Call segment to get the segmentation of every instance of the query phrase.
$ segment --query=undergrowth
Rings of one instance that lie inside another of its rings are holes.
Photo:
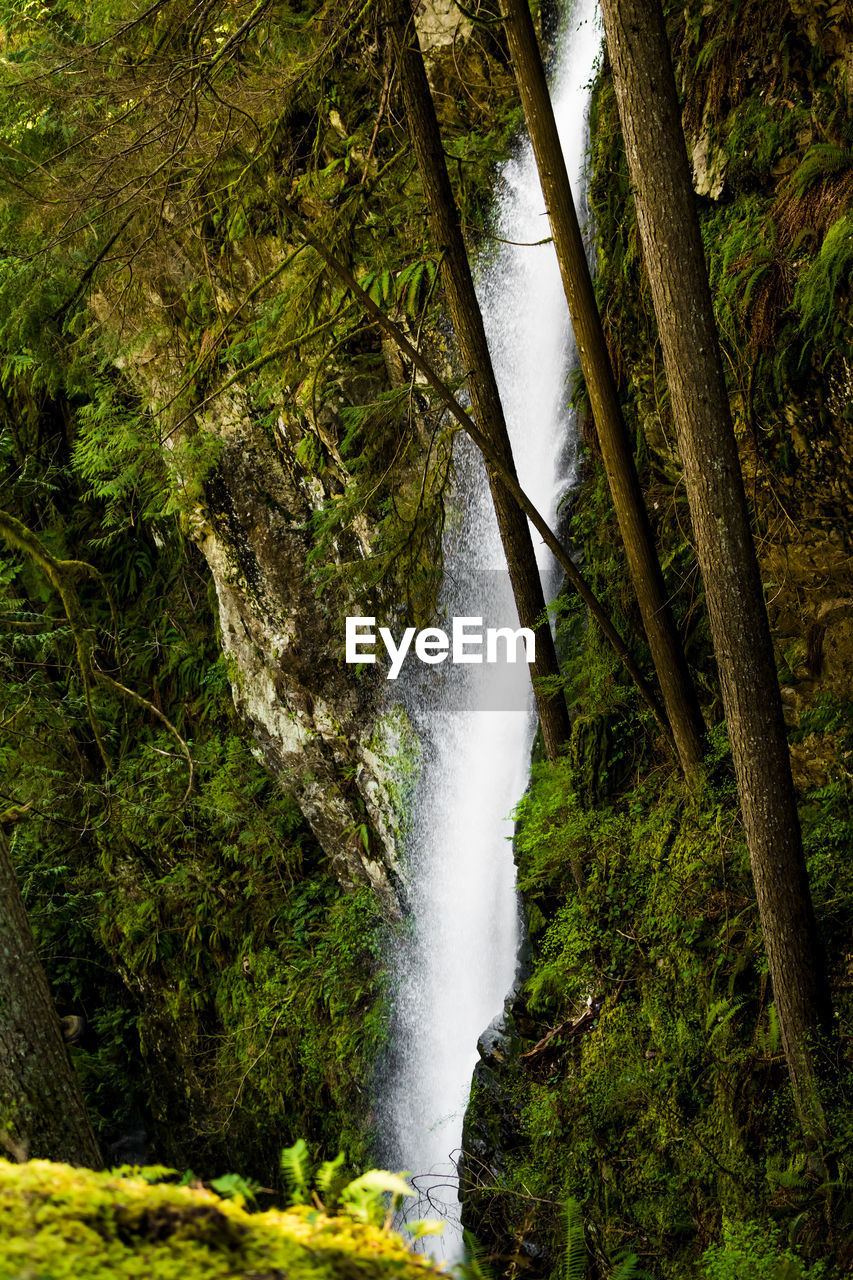
[[[767,971],[660,350],[609,72],[606,65],[593,94],[590,197],[597,249],[596,291],[674,610],[709,727],[709,752],[701,788],[689,791],[675,774],[654,727],[581,607],[569,596],[557,602],[566,690],[575,715],[571,743],[561,763],[538,763],[517,814],[516,852],[530,946],[521,988],[508,1013],[506,1062],[490,1059],[478,1065],[464,1140],[465,1220],[494,1264],[514,1274],[610,1276],[627,1263],[662,1280],[833,1280],[853,1267],[851,1064],[845,1055],[830,1102],[828,1174],[811,1163],[799,1136]],[[853,811],[849,769],[853,740],[848,624],[839,624],[830,661],[823,661],[824,623],[849,585],[850,397],[853,173],[849,105],[837,52],[846,29],[838,6],[817,35],[784,3],[666,5],[690,143],[703,136],[710,169],[722,176],[720,189],[697,200],[726,370],[785,694],[811,888],[828,962],[841,1043],[850,1044]],[[587,448],[582,483],[571,499],[566,532],[593,587],[643,663],[648,663],[582,382],[574,390]],[[576,1201],[584,1224],[586,1256],[566,1262],[563,1203]]]

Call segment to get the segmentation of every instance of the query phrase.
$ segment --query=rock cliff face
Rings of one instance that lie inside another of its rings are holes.
[[[307,478],[297,462],[283,417],[269,434],[237,412],[224,427],[225,414],[214,427],[222,446],[214,474],[206,481],[205,508],[195,532],[216,584],[222,647],[232,664],[232,689],[236,707],[251,728],[266,763],[295,798],[342,885],[367,884],[374,890],[390,918],[401,913],[402,891],[395,842],[396,825],[388,785],[392,761],[381,758],[369,744],[376,743],[380,696],[377,679],[356,680],[352,669],[343,665],[339,615],[319,600],[309,575],[310,518],[323,489],[319,481]]]
[[[370,886],[389,919],[399,919],[405,902],[395,839],[401,815],[394,810],[394,745],[384,728],[381,673],[370,667],[359,680],[344,662],[343,616],[349,608],[344,593],[320,597],[309,567],[313,515],[332,492],[343,490],[347,475],[336,446],[341,424],[328,404],[317,419],[302,405],[329,458],[321,478],[296,456],[304,432],[298,426],[291,396],[273,422],[255,420],[243,390],[234,388],[195,413],[184,413],[164,436],[164,454],[184,526],[205,557],[215,584],[221,645],[227,658],[235,707],[250,728],[265,764],[297,802],[342,887]],[[167,412],[192,356],[162,324],[161,296],[153,294],[147,319],[150,326],[144,357],[126,365],[145,407],[156,414]],[[357,557],[370,551],[370,531],[364,519],[356,521],[350,552]],[[181,293],[193,280],[190,262],[173,265],[170,291]],[[222,282],[221,305],[234,305]],[[274,262],[280,250],[275,244],[264,246]],[[247,262],[243,269],[251,282],[258,273]],[[95,304],[106,314],[109,302],[100,297]]]
[[[425,55],[433,54],[445,47],[464,42],[470,34],[472,27],[471,21],[465,17],[453,0],[429,0],[418,8],[416,17],[421,46]]]
[[[402,815],[395,811],[395,738],[384,723],[381,674],[374,666],[358,676],[343,661],[343,615],[352,611],[342,591],[335,598],[318,595],[309,565],[312,517],[329,497],[342,494],[349,478],[337,446],[344,433],[338,411],[327,402],[318,411],[286,392],[275,424],[254,421],[244,391],[237,387],[186,418],[165,437],[169,466],[187,529],[202,550],[215,582],[222,649],[229,659],[234,704],[252,732],[264,761],[295,799],[343,887],[370,886],[390,919],[400,918],[405,900],[397,840]],[[146,407],[163,411],[197,356],[164,321],[177,298],[186,297],[197,282],[198,266],[174,251],[160,281],[148,290],[147,334],[145,356],[127,366]],[[444,75],[445,64],[457,63],[473,26],[449,0],[422,4],[417,19],[429,63]],[[282,245],[258,236],[254,254],[232,266],[228,277],[210,279],[221,315],[236,306],[235,273],[245,288],[256,287],[263,271],[282,259]],[[346,551],[352,558],[369,554],[374,534],[363,515],[353,520]],[[297,454],[306,419],[326,459],[319,474]],[[375,395],[401,383],[399,354],[383,345],[385,375],[370,388]],[[185,460],[198,440],[215,461],[202,466],[201,482]],[[358,403],[365,390],[348,386],[343,374],[338,406]],[[110,300],[102,297],[95,302],[101,317],[110,315]]]

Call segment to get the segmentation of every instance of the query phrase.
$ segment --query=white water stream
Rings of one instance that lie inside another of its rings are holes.
[[[425,1197],[409,1217],[444,1217],[444,1236],[429,1248],[451,1262],[461,1255],[456,1165],[479,1035],[500,1012],[515,980],[520,933],[509,816],[525,790],[536,722],[529,687],[516,710],[482,710],[485,691],[456,676],[447,664],[414,678],[405,699],[425,748],[407,848],[413,916],[409,935],[396,957],[395,1064],[384,1102],[391,1166],[409,1170]],[[553,525],[560,499],[573,480],[575,426],[567,407],[567,379],[576,357],[554,247],[529,245],[550,235],[532,149],[525,141],[499,174],[494,232],[497,239],[478,291],[521,484]],[[501,625],[518,625],[495,600],[505,583],[505,564],[483,466],[473,449],[462,447],[458,459],[458,489],[464,505],[460,526],[447,538],[444,606],[448,615],[499,616]],[[575,199],[583,203],[589,88],[602,40],[595,0],[576,0],[565,20],[551,85],[555,111]],[[506,681],[506,669],[482,667],[486,680]],[[504,687],[485,692],[506,705]],[[541,547],[540,568],[549,573],[550,558]]]

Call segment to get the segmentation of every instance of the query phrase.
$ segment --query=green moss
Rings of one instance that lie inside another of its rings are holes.
[[[518,1117],[516,1141],[494,1183],[474,1197],[480,1219],[471,1222],[499,1250],[527,1231],[534,1205],[537,1239],[558,1253],[562,1219],[546,1204],[577,1198],[603,1257],[614,1259],[627,1244],[657,1276],[684,1280],[715,1240],[724,1216],[733,1224],[760,1221],[768,1243],[763,1257],[785,1261],[771,1246],[778,1225],[797,1223],[801,1275],[825,1251],[822,1192],[807,1180],[768,981],[746,851],[738,820],[725,735],[717,730],[702,793],[690,794],[674,776],[662,784],[654,775],[608,802],[583,800],[572,761],[535,767],[532,787],[519,807],[518,852],[521,889],[532,920],[532,967],[512,1014],[524,1031],[528,1053],[496,1069],[499,1086],[473,1095],[468,1124],[482,1134],[495,1127],[495,1100]],[[840,939],[853,911],[853,886],[842,869],[826,887],[824,877],[853,837],[850,812],[829,811],[827,797],[807,798],[804,821],[817,907],[827,938],[839,938],[831,953],[833,982],[844,982]],[[843,1102],[834,1111],[835,1156],[845,1168],[850,1154]],[[814,829],[808,806],[816,805],[832,829]],[[839,1015],[849,1018],[849,999],[836,987]],[[710,1269],[708,1275],[752,1274]]]
[[[724,1244],[710,1248],[703,1257],[706,1280],[737,1280],[748,1275],[751,1280],[819,1280],[829,1274],[823,1264],[819,1262],[810,1267],[806,1264],[769,1232],[756,1223],[726,1223],[723,1228]]]
[[[794,295],[794,304],[800,312],[800,328],[811,344],[848,354],[853,353],[853,320],[850,315],[848,289],[850,276],[853,269],[853,212],[835,221],[826,233],[818,254],[801,276]]]
[[[541,1274],[561,1275],[564,1239],[561,1205],[571,1196],[581,1203],[596,1274],[610,1275],[627,1247],[658,1280],[841,1275],[850,1267],[850,1057],[843,1057],[840,1091],[829,1104],[838,1182],[831,1191],[813,1179],[799,1138],[767,973],[664,374],[610,77],[606,67],[595,88],[592,117],[590,202],[596,233],[599,301],[671,599],[711,733],[705,780],[696,794],[683,788],[648,716],[574,599],[559,601],[563,669],[576,724],[567,758],[557,765],[539,764],[519,810],[516,846],[531,949],[525,984],[511,1011],[522,1042],[507,1062],[482,1069],[466,1124],[469,1135],[498,1135],[504,1155],[466,1189],[467,1223],[509,1268],[532,1237]],[[841,676],[838,697],[819,697],[820,677],[802,677],[809,650],[807,620],[849,590],[847,561],[820,571],[809,557],[850,504],[827,495],[849,492],[851,443],[842,404],[849,366],[850,182],[849,116],[840,82],[825,80],[788,7],[742,4],[666,5],[692,142],[705,131],[725,170],[723,193],[697,201],[736,428],[762,559],[774,566],[767,585],[782,675],[803,691],[793,749],[824,772],[821,785],[800,770],[801,818],[811,882],[840,1028],[851,1025],[849,954],[853,899],[849,851],[853,844],[848,767],[853,716]],[[567,522],[569,537],[599,597],[644,664],[649,663],[593,431],[586,422],[586,467]],[[582,413],[588,408],[582,385],[574,397]]]
[[[377,1280],[386,1275],[408,1280],[431,1270],[422,1257],[411,1254],[397,1235],[384,1226],[358,1221],[349,1216],[329,1216],[318,1207],[305,1207],[251,1214],[237,1201],[223,1199],[205,1188],[152,1183],[164,1170],[143,1170],[134,1175],[102,1174],[37,1160],[20,1166],[0,1161],[0,1213],[4,1226],[0,1242],[0,1280],[62,1280],[84,1276],[89,1280],[134,1280],[143,1275],[154,1280],[220,1280],[279,1275],[298,1280]]]

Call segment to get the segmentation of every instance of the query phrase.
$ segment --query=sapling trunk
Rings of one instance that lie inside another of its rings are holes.
[[[434,248],[441,253],[441,276],[454,329],[465,369],[474,417],[508,473],[515,477],[515,467],[507,428],[445,160],[442,141],[409,0],[382,0],[382,13],[399,69],[406,115],[419,170]],[[545,599],[527,519],[493,467],[487,463],[489,484],[521,625],[536,631],[536,660],[531,669],[546,755],[553,761],[569,738],[570,721],[562,692],[544,691],[539,681],[559,677],[559,666],[549,626],[541,621],[545,612]]]
[[[581,366],[589,396],[601,452],[633,584],[682,769],[687,776],[697,770],[703,756],[704,722],[672,613],[635,464],[631,439],[622,414],[543,65],[527,0],[504,0],[507,37],[525,118],[535,156],[571,318]]]
[[[364,310],[398,346],[402,352],[423,375],[430,386],[482,454],[488,465],[502,481],[509,493],[551,551],[573,588],[588,607],[591,615],[619,658],[641,697],[652,712],[668,746],[675,756],[675,749],[665,712],[623,638],[558,537],[521,487],[515,475],[504,465],[491,441],[485,437],[477,425],[430,363],[409,340],[403,331],[369,296],[356,281],[352,273],[313,233],[307,223],[291,206],[286,211],[305,239],[352,294]]]

